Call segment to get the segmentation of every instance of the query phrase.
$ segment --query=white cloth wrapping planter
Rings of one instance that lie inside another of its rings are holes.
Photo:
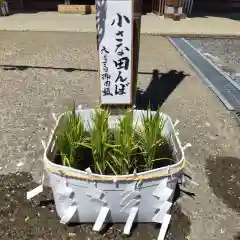
[[[173,179],[167,178],[143,181],[143,182],[139,189],[133,189],[127,194],[123,194],[128,187],[129,182],[122,182],[117,185],[110,181],[104,182],[105,181],[97,182],[68,178],[67,180],[67,184],[73,191],[73,196],[65,196],[68,195],[58,191],[60,188],[64,188],[62,181],[62,177],[47,171],[47,173],[50,178],[50,184],[52,187],[58,215],[62,218],[67,213],[67,208],[77,203],[77,209],[78,213],[71,219],[68,221],[73,222],[95,222],[102,207],[108,207],[110,210],[110,215],[106,222],[126,222],[133,207],[138,207],[138,213],[135,219],[138,222],[157,222],[161,223],[163,215],[160,214],[162,209],[166,209],[167,213],[171,205],[165,203],[171,203],[172,198],[172,194],[175,188],[178,179],[174,176]],[[68,199],[67,203],[64,202]]]
[[[167,115],[162,114],[165,122],[163,130],[163,136],[167,139],[173,150],[173,155],[175,159],[176,163],[172,165],[140,173],[114,176],[95,174],[88,170],[83,171],[55,164],[51,161],[55,157],[57,150],[55,147],[55,132],[58,127],[61,127],[61,123],[64,118],[64,114],[59,118],[54,131],[44,152],[44,159],[45,173],[48,180],[48,185],[52,188],[57,211],[62,223],[73,222],[95,223],[93,229],[99,231],[105,222],[126,222],[124,229],[124,234],[129,234],[132,226],[133,222],[152,222],[163,223],[164,228],[169,224],[170,218],[169,211],[172,205],[172,200],[176,185],[179,179],[182,175],[182,170],[184,166],[184,152],[171,120]],[[92,109],[87,109],[83,110],[77,110],[77,113],[81,115],[84,121],[85,127],[89,127],[88,123],[91,119]],[[133,110],[134,121],[141,126],[141,116],[147,111]],[[115,122],[119,116],[110,116],[109,123],[110,128],[113,128]],[[165,235],[166,230],[161,229],[160,235]]]

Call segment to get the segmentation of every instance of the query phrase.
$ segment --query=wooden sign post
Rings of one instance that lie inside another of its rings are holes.
[[[134,9],[136,9],[135,2],[132,0],[96,0],[97,24],[98,53],[99,63],[99,73],[101,93],[101,104],[121,107],[126,106],[132,106],[135,99],[138,65],[140,31],[140,12],[137,21],[134,17]]]

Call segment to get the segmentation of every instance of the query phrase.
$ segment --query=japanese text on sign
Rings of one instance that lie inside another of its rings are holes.
[[[106,15],[104,35],[101,40],[99,44],[99,52],[100,68],[99,66],[101,85],[101,100],[102,104],[131,104],[131,60],[132,62],[131,55],[132,29],[132,1],[117,1],[113,0],[109,1],[107,0]]]

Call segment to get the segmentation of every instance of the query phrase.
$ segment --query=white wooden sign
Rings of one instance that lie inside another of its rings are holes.
[[[132,70],[132,8],[132,0],[96,0],[97,12],[98,41],[99,67],[101,86],[101,104],[131,104],[131,98],[132,84],[131,80]]]

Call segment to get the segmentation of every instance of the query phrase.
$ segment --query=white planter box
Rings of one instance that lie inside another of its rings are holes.
[[[181,177],[185,161],[184,152],[171,120],[169,116],[163,114],[165,122],[163,133],[171,146],[176,163],[172,165],[144,172],[127,175],[120,175],[116,176],[93,174],[87,171],[83,171],[55,164],[52,162],[58,150],[54,147],[55,143],[55,133],[57,128],[61,127],[61,123],[64,118],[63,114],[57,122],[56,127],[50,139],[45,151],[44,155],[45,175],[48,181],[48,185],[52,188],[57,211],[62,223],[73,222],[95,223],[94,230],[99,230],[104,222],[126,222],[124,233],[129,233],[133,222],[153,222],[162,223],[170,220],[170,215],[167,214],[171,207],[173,195],[179,178]],[[80,110],[76,112],[82,116],[86,129],[88,126],[87,122],[91,119],[92,109]],[[141,116],[147,112],[139,110],[134,110],[134,121],[141,125]],[[112,115],[109,120],[109,126],[113,127],[117,117]]]

